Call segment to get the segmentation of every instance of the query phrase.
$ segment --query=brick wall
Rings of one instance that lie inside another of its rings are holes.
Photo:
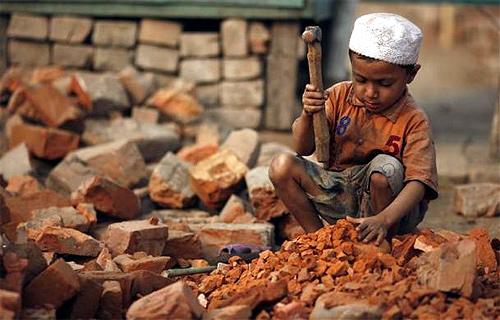
[[[8,22],[7,35],[7,56],[9,65],[29,67],[56,65],[69,69],[88,70],[95,72],[118,72],[131,65],[143,73],[153,73],[160,83],[167,84],[178,77],[195,83],[198,99],[208,110],[233,123],[237,127],[288,129],[299,109],[296,99],[297,72],[298,60],[304,58],[304,49],[300,43],[298,22],[266,22],[231,19],[219,21],[216,27],[205,28],[199,21],[175,21],[144,19],[140,20],[125,19],[117,20],[62,16],[41,16],[21,14],[13,14]],[[269,100],[270,95],[277,98]]]

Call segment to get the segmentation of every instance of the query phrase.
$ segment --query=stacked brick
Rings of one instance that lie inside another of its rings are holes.
[[[297,23],[274,23],[275,37],[271,39],[270,28],[261,22],[238,19],[221,20],[219,29],[205,29],[190,25],[189,21],[175,22],[166,20],[144,19],[139,21],[123,19],[115,20],[68,16],[40,16],[14,13],[10,18],[7,30],[8,48],[7,53],[9,66],[33,67],[54,65],[66,68],[102,72],[119,72],[128,67],[140,70],[151,77],[155,76],[162,85],[170,83],[176,79],[188,80],[195,85],[195,95],[205,107],[210,108],[209,113],[237,127],[257,128],[264,125],[269,128],[288,129],[297,111],[295,95],[297,61],[304,57],[298,53],[297,45],[300,41]],[[266,112],[267,102],[271,103],[270,112]],[[131,99],[135,105],[144,101]],[[265,91],[274,93],[267,99]],[[273,41],[273,50],[268,49]],[[287,80],[284,84],[283,75]]]

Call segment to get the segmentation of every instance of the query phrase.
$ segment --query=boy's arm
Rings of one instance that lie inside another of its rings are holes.
[[[374,216],[363,218],[357,218],[347,217],[347,220],[359,224],[357,228],[359,232],[359,239],[368,242],[376,239],[376,243],[377,245],[381,244],[389,229],[399,221],[423,199],[425,194],[425,184],[415,180],[407,183],[402,190],[390,204],[386,208],[376,215]]]
[[[314,133],[313,124],[313,119],[312,115],[308,115],[303,111],[299,117],[295,120],[292,126],[292,135],[293,147],[294,151],[301,155],[307,156],[313,153],[315,149]]]

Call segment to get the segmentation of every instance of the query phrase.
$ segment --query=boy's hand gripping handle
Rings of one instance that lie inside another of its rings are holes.
[[[308,49],[307,57],[308,61],[310,79],[310,83],[315,86],[318,91],[323,92],[323,86],[321,64],[321,41],[322,35],[320,27],[316,26],[307,26],[301,37],[307,45]],[[330,136],[325,111],[323,108],[322,110],[313,114],[313,122],[315,138],[315,151],[317,159],[326,168],[329,162],[329,150]]]

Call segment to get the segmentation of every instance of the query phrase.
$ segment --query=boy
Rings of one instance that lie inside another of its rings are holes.
[[[434,145],[429,122],[423,111],[418,108],[407,89],[407,85],[413,81],[420,67],[417,61],[422,35],[420,29],[408,20],[398,15],[385,13],[374,13],[359,17],[355,22],[349,45],[349,52],[352,70],[352,80],[335,84],[323,94],[310,85],[306,86],[303,96],[303,112],[294,122],[292,126],[294,148],[298,155],[283,154],[274,158],[270,167],[269,174],[278,195],[306,232],[314,232],[323,226],[320,216],[330,224],[343,217],[358,225],[359,238],[365,242],[375,241],[378,246],[388,235],[411,232],[422,221],[429,200],[437,198],[438,192]],[[327,169],[301,157],[312,154],[315,148],[312,115],[324,106],[331,136],[330,157]]]

